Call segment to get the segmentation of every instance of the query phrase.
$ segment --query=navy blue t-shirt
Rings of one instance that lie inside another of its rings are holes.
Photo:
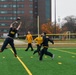
[[[48,44],[49,40],[52,44],[54,44],[53,40],[50,39],[45,36],[44,38],[43,36],[43,41],[42,45],[44,46],[48,46]]]
[[[18,30],[11,28],[10,29],[8,35],[10,37],[14,38],[16,33],[17,33]]]

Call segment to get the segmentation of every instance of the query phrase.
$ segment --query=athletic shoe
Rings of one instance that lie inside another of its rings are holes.
[[[31,51],[33,51],[32,49]]]
[[[55,55],[53,53],[52,59],[54,59]]]
[[[0,52],[2,52],[1,49]]]
[[[33,56],[35,53],[34,51]]]
[[[17,54],[14,54],[15,57],[17,57]]]
[[[4,49],[9,49],[7,47]]]
[[[27,51],[29,50],[24,50]]]
[[[41,61],[43,60],[39,58],[39,61]]]

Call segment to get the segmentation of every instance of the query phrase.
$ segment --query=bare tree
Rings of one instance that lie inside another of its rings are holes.
[[[62,29],[65,29],[66,27],[67,31],[74,32],[76,32],[76,16],[75,16],[71,15],[73,16],[68,16],[63,19],[67,21],[68,22],[64,23],[64,26],[63,24]]]

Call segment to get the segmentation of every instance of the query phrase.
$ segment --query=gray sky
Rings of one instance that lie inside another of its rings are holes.
[[[56,15],[57,21],[60,16],[61,20],[67,16],[73,15],[76,16],[76,0],[56,0]],[[56,20],[53,18],[55,17],[54,14],[54,2],[55,0],[52,0],[52,18],[53,20],[52,21]]]

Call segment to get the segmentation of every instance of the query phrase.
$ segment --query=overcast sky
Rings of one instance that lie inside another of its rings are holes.
[[[56,0],[56,15],[57,21],[59,17],[60,19],[61,17],[61,20],[67,16],[73,15],[76,16],[76,0]],[[52,0],[52,18],[53,20],[52,21],[56,20],[53,18],[55,17],[54,14],[54,2],[55,0]]]

